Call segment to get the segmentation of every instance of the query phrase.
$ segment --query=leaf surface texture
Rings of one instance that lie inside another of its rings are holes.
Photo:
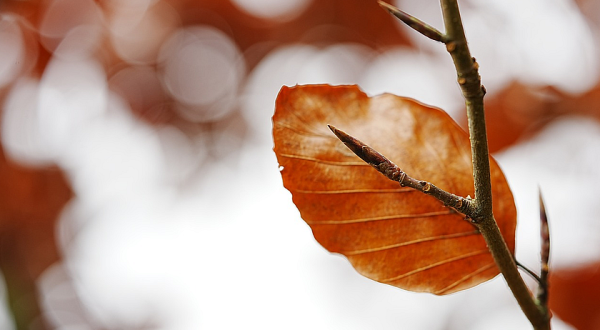
[[[443,111],[423,105],[413,100],[389,94],[380,95],[370,98],[356,86],[307,85],[282,88],[276,101],[276,110],[273,119],[274,148],[280,167],[284,185],[292,194],[293,200],[303,218],[310,226],[317,241],[329,251],[345,255],[357,271],[368,278],[408,290],[443,295],[469,288],[495,277],[499,272],[483,238],[472,224],[465,220],[464,216],[446,207],[435,198],[389,180],[350,151],[328,130],[327,123],[345,131],[382,153],[413,178],[428,181],[447,191],[464,197],[474,195],[470,146],[467,134]],[[502,172],[494,160],[490,158],[494,206],[494,215],[509,249],[514,252],[516,211],[512,194]]]

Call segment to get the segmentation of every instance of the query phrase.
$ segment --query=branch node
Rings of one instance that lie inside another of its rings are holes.
[[[456,48],[456,43],[453,41],[449,41],[451,42],[446,43],[446,48],[449,53],[452,53]]]
[[[430,183],[425,181],[421,181],[420,183],[423,188],[422,187],[424,193],[425,192],[429,192],[431,189],[431,185]]]
[[[403,171],[399,180],[400,186],[403,187],[405,186],[404,181],[406,177],[406,173],[404,172]]]

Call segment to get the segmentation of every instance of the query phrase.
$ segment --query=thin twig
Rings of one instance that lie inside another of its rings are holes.
[[[548,221],[542,195],[540,189],[539,193],[540,215],[540,226],[541,248],[541,267],[539,288],[537,297],[539,303],[547,312],[548,308],[548,281],[549,265],[550,243],[550,239]]]
[[[380,153],[357,139],[331,125],[328,125],[331,131],[353,152],[364,161],[372,166],[391,180],[399,182],[401,186],[406,186],[432,196],[442,202],[445,206],[450,207],[470,218],[473,211],[468,198],[464,198],[445,191],[430,183],[430,182],[418,180],[411,177],[403,171],[395,164]]]
[[[483,100],[485,89],[481,84],[477,63],[470,53],[466,39],[457,0],[440,0],[446,31],[445,35],[423,23],[389,5],[380,3],[385,9],[391,12],[412,28],[431,38],[430,33],[444,42],[452,58],[457,72],[457,79],[465,99],[468,118],[469,133],[471,143],[475,197],[469,204],[469,210],[473,222],[482,234],[495,261],[522,310],[536,330],[550,329],[547,309],[539,307],[520,275],[514,258],[502,236],[493,215],[492,202],[492,195],[489,158]],[[374,162],[376,165],[381,167],[380,163]]]
[[[457,79],[465,99],[471,144],[475,193],[474,205],[476,214],[474,220],[483,236],[496,263],[516,299],[527,318],[536,330],[549,329],[549,320],[545,311],[540,309],[524,282],[518,271],[514,258],[502,236],[493,215],[492,208],[492,191],[491,187],[489,157],[483,99],[485,92],[478,71],[478,65],[470,53],[464,31],[457,0],[441,0],[444,23],[446,28],[446,35],[449,40],[446,45],[455,65],[457,73]]]
[[[518,267],[519,268],[524,271],[539,283],[541,283],[541,281],[540,277],[531,270],[517,260],[515,260],[516,263]]]
[[[447,39],[444,34],[428,24],[387,3],[383,1],[379,0],[378,4],[383,8],[406,24],[408,26],[425,36],[435,41],[446,43]]]

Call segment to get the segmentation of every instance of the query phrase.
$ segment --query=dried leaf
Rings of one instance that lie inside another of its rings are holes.
[[[284,186],[290,191],[303,219],[309,224],[317,241],[329,251],[345,255],[359,273],[374,280],[408,290],[447,294],[466,289],[490,279],[499,273],[482,237],[471,223],[464,220],[463,216],[445,207],[436,199],[389,180],[361,160],[350,151],[329,131],[327,124],[331,124],[353,135],[383,154],[414,178],[430,181],[446,191],[463,196],[474,195],[469,138],[444,111],[425,106],[412,100],[387,94],[370,98],[355,86],[308,85],[282,88],[277,98],[273,132],[277,158],[280,165]],[[505,179],[496,162],[491,159],[495,217],[510,250],[514,252],[514,235],[516,223],[516,212],[512,195]]]

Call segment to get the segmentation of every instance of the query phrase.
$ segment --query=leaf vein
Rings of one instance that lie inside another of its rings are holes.
[[[337,141],[336,137],[332,134],[327,134],[311,132],[310,130],[302,130],[292,126],[285,123],[278,123],[278,126],[284,128],[288,129],[300,135],[303,135],[311,137],[316,137],[329,139]]]
[[[282,157],[310,161],[329,165],[344,166],[371,166],[366,163],[362,162],[348,162],[332,161],[324,160],[306,156],[279,153],[281,154],[278,154]]]
[[[440,262],[430,264],[426,266],[418,268],[408,272],[391,278],[378,280],[378,281],[383,283],[396,281],[401,279],[418,273],[426,270],[446,264],[463,259],[466,259],[475,256],[483,254],[489,253],[488,249],[476,251],[455,257],[440,261]]]
[[[491,263],[472,272],[453,283],[440,290],[434,292],[434,294],[439,295],[441,295],[467,280],[491,268],[495,266],[495,263]]]
[[[342,254],[350,256],[351,255],[356,255],[386,250],[415,244],[432,241],[458,238],[475,235],[479,235],[479,231],[472,231],[470,232],[466,232],[444,235],[422,238],[410,241],[388,245],[380,247],[373,248],[346,252],[341,252]]]
[[[417,218],[422,218],[443,215],[455,214],[455,211],[447,209],[448,210],[416,214],[393,215],[365,218],[354,219],[338,220],[325,220],[321,221],[305,220],[310,225],[316,224],[330,225],[334,225],[349,224],[366,222],[388,220],[398,219]]]
[[[371,189],[367,188],[365,189],[360,189],[338,190],[292,190],[295,192],[306,194],[341,194],[362,193],[402,193],[419,192],[411,188],[387,189],[379,189],[375,188]]]

